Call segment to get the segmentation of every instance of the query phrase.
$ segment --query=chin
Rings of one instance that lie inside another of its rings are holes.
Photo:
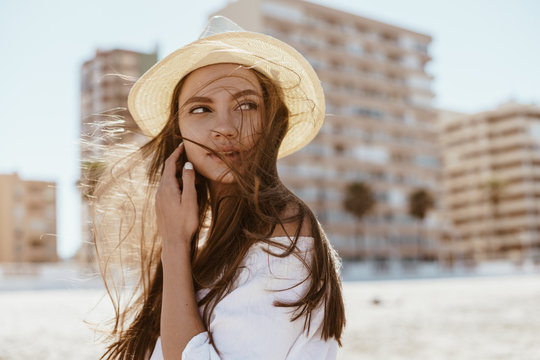
[[[231,184],[236,183],[236,179],[232,172],[228,171],[227,171],[220,174],[203,174],[204,177],[208,180],[217,184]]]

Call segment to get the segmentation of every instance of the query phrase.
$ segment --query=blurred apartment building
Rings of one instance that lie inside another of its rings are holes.
[[[22,180],[15,174],[0,174],[0,262],[53,262],[58,261],[56,231],[56,184],[52,182]]]
[[[533,105],[522,105],[514,103],[507,103],[493,110],[471,115],[441,114],[441,142],[443,149],[444,201],[447,212],[455,227],[457,236],[452,240],[454,252],[457,256],[475,263],[486,260],[509,259],[518,264],[533,259],[536,263],[540,263],[540,107]]]
[[[105,147],[114,143],[141,143],[147,138],[142,135],[127,109],[127,97],[133,83],[157,61],[157,52],[147,54],[119,49],[105,51],[97,50],[93,58],[83,63],[81,70],[81,117],[80,121],[81,133],[80,157],[81,161],[81,184],[82,206],[81,210],[82,222],[82,245],[77,255],[79,260],[86,263],[92,263],[94,258],[94,248],[87,197],[92,195],[93,181],[103,167],[102,163]]]
[[[431,105],[434,94],[431,88],[432,76],[426,72],[426,65],[431,59],[427,49],[432,40],[430,36],[349,13],[299,0],[236,0],[213,14],[227,16],[246,29],[271,35],[291,45],[302,53],[313,66],[320,78],[325,91],[327,116],[320,133],[312,143],[297,153],[280,160],[279,170],[284,182],[314,210],[332,242],[343,257],[373,260],[378,264],[399,263],[405,265],[418,260],[431,260],[446,256],[440,246],[446,226],[439,222],[435,211],[421,224],[408,214],[408,196],[414,189],[425,188],[437,199],[440,191],[439,181],[440,173],[437,139],[436,114]],[[346,186],[355,182],[364,182],[374,190],[377,202],[374,212],[363,220],[363,247],[355,243],[356,224],[358,220],[344,210],[343,203]]]
[[[139,134],[137,126],[127,110],[127,97],[133,83],[148,69],[157,61],[157,52],[148,54],[125,50],[117,49],[107,51],[97,50],[93,58],[83,63],[81,70],[81,161],[85,161],[95,156],[102,157],[100,145],[108,145],[112,143],[140,141],[143,136]]]

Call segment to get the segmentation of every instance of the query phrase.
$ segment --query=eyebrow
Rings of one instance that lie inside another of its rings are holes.
[[[232,98],[235,100],[242,97],[250,95],[255,95],[253,96],[261,97],[261,95],[256,91],[251,89],[247,89],[238,92],[234,94],[232,94]],[[198,96],[194,96],[185,101],[186,102],[182,105],[186,105],[192,103],[211,103],[213,102],[211,98],[207,97]]]

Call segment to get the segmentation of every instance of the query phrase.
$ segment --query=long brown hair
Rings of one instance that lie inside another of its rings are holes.
[[[338,272],[339,260],[311,210],[280,181],[276,165],[279,147],[288,127],[289,112],[283,101],[279,87],[259,72],[253,70],[263,90],[264,120],[256,143],[249,155],[250,161],[241,162],[246,166],[230,167],[236,180],[229,191],[218,195],[209,193],[207,181],[200,177],[196,184],[199,208],[200,226],[192,239],[191,254],[192,271],[195,290],[209,289],[198,305],[204,306],[203,321],[208,329],[209,320],[217,303],[233,290],[231,286],[243,259],[252,245],[260,241],[281,248],[281,252],[269,252],[270,256],[299,256],[296,245],[303,228],[310,228],[313,248],[307,261],[302,260],[307,268],[308,278],[301,282],[307,284],[305,294],[296,301],[288,303],[276,301],[273,306],[296,308],[291,321],[304,317],[304,330],[310,331],[311,313],[320,306],[325,310],[321,337],[326,340],[334,337],[340,345],[345,315]],[[160,335],[160,324],[163,278],[161,259],[161,242],[156,229],[153,202],[156,188],[166,159],[181,141],[191,141],[180,134],[178,115],[180,109],[179,96],[186,77],[175,88],[168,121],[160,133],[139,149],[135,154],[115,163],[107,172],[95,191],[94,217],[96,246],[101,271],[116,312],[107,350],[101,359],[147,359]],[[123,292],[115,290],[116,300],[109,284],[126,283],[125,276],[118,277],[118,268],[133,269],[136,275],[131,297],[124,304],[120,299]],[[296,230],[289,234],[291,245],[286,246],[272,240],[272,234],[278,229],[292,224]],[[141,185],[141,164],[145,165],[145,186]],[[113,221],[111,217],[118,212],[122,221]]]

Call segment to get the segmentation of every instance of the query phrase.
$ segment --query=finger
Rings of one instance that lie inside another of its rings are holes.
[[[165,163],[163,174],[163,176],[170,177],[175,177],[177,172],[177,162],[180,156],[184,150],[184,146],[183,141],[169,156],[166,160]]]
[[[189,206],[197,206],[197,197],[195,185],[195,172],[193,166],[191,162],[186,162],[184,166],[182,177],[183,185],[182,200],[183,204],[185,202]]]

